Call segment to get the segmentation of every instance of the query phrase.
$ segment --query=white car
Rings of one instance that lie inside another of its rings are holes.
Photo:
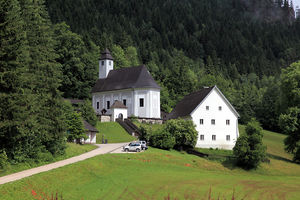
[[[141,143],[137,142],[134,142],[130,143],[127,145],[123,147],[123,151],[127,152],[132,151],[140,152],[142,150],[142,146]]]
[[[140,145],[141,143],[142,149],[143,150],[147,150],[148,149],[146,141],[139,141]]]

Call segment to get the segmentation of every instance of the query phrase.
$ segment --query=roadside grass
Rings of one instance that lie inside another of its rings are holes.
[[[80,144],[71,143],[67,143],[66,153],[64,155],[60,155],[52,158],[48,162],[42,161],[37,162],[33,161],[29,162],[14,164],[15,165],[11,164],[7,169],[3,170],[0,169],[0,177],[3,176],[14,173],[18,172],[32,168],[40,166],[51,163],[69,158],[75,156],[79,155],[97,148],[97,146],[89,144],[79,145]]]
[[[116,122],[106,122],[100,123],[102,122],[98,122],[96,126],[99,132],[96,137],[96,143],[101,144],[102,142],[102,137],[108,140],[108,143],[112,143],[129,142],[134,140],[138,140],[136,138],[130,135]]]

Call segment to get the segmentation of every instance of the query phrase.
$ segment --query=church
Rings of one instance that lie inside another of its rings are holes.
[[[92,89],[92,104],[95,111],[98,115],[117,115],[111,117],[111,119],[120,118],[122,119],[131,116],[135,116],[141,119],[160,119],[160,88],[144,65],[138,66],[119,68],[121,69],[114,69],[114,60],[107,48],[105,51],[101,53],[101,57],[99,61],[99,77],[96,83]],[[119,106],[128,110],[125,116],[123,112],[118,113],[116,111]]]

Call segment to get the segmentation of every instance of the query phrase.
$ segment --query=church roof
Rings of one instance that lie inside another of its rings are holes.
[[[104,59],[113,60],[113,58],[110,53],[110,51],[106,48],[101,54],[100,60],[106,60]]]
[[[167,119],[175,119],[181,117],[185,117],[191,114],[194,109],[199,105],[210,92],[214,87],[208,87],[204,88],[199,91],[194,92],[186,96],[181,100],[167,117]]]
[[[110,108],[112,109],[113,108],[126,108],[124,109],[128,108],[121,102],[117,100],[116,100]]]
[[[186,96],[181,100],[167,117],[167,119],[175,119],[181,117],[185,117],[191,115],[192,112],[196,109],[198,105],[202,103],[204,100],[210,93],[213,89],[217,89],[216,90],[224,100],[237,117],[239,117],[239,115],[232,105],[230,103],[217,87],[218,86],[215,86],[211,87],[206,87],[202,89],[199,91],[194,92]]]
[[[160,88],[155,81],[144,65],[143,65],[135,67],[123,68],[115,70],[111,70],[108,74],[107,78],[103,79],[98,79],[96,83],[92,89],[92,93],[117,90],[135,88],[155,88],[160,89]]]

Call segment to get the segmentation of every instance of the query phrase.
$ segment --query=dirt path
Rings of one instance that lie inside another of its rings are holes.
[[[129,143],[115,143],[113,144],[97,144],[98,148],[89,152],[64,160],[34,168],[26,170],[16,173],[1,177],[0,178],[0,185],[3,184],[21,179],[32,175],[47,171],[64,166],[70,164],[78,162],[98,155],[114,152],[120,149],[125,145]]]

